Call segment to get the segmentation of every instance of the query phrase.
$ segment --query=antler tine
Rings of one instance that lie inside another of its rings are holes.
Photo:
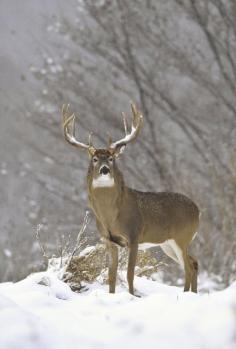
[[[68,127],[71,122],[71,120],[74,125],[74,117],[75,117],[73,113],[72,115],[71,115],[68,117],[64,117],[63,130],[63,131],[65,138],[66,138],[69,133]],[[74,130],[73,131],[73,137],[74,135]],[[73,130],[74,128],[72,125]]]
[[[125,113],[123,111],[122,113],[123,121],[124,125],[125,135],[127,135],[128,134],[127,129],[127,118]]]
[[[73,112],[73,114],[65,118],[64,125],[63,123],[64,131],[64,135],[66,131],[67,132],[70,133],[69,129],[70,127],[72,131],[72,133],[71,131],[73,137],[75,137],[75,115]]]
[[[69,104],[63,104],[62,109],[62,118],[63,126],[66,120],[66,116]]]
[[[72,121],[71,125],[72,129],[72,134],[75,139],[75,115],[73,112],[72,117]]]
[[[139,112],[134,103],[131,103],[132,117],[132,122],[131,129],[128,133],[127,119],[125,113],[122,113],[124,126],[125,132],[125,137],[115,142],[111,143],[110,148],[114,149],[118,149],[118,150],[125,146],[130,142],[136,139],[140,131],[142,124],[143,117],[141,113]]]
[[[62,124],[64,137],[67,142],[74,146],[85,149],[94,149],[91,142],[91,136],[89,136],[89,144],[85,144],[76,140],[75,133],[75,116],[74,112],[71,116],[69,113],[69,104],[63,104],[62,109],[62,118],[63,122]]]
[[[108,147],[110,147],[112,143],[112,138],[108,132],[107,131],[108,141]]]
[[[90,132],[89,134],[88,141],[89,147],[92,147],[92,138],[93,132]]]
[[[140,115],[142,119],[142,116],[138,110],[137,109],[135,104],[131,102],[131,108],[133,116],[132,121],[132,126],[135,127],[135,126],[139,121],[139,120]]]

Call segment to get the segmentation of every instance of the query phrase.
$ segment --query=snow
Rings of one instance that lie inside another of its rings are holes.
[[[95,250],[95,246],[91,245],[92,246],[88,246],[81,251],[79,255],[81,257],[85,256],[91,252]]]
[[[129,294],[124,286],[117,286],[117,294],[108,294],[107,286],[101,285],[97,282],[89,285],[89,290],[80,294],[73,293],[67,285],[61,281],[51,272],[34,273],[18,283],[0,283],[0,326],[1,332],[0,349],[50,349],[78,348],[89,349],[152,348],[166,349],[170,348],[193,349],[205,348],[210,349],[231,349],[236,348],[236,282],[226,289],[222,290],[196,294],[184,293],[181,288],[166,285],[144,278],[135,277],[135,286],[142,297],[138,298]]]
[[[6,257],[11,258],[12,256],[12,252],[10,250],[6,248],[6,249],[3,250],[4,253]]]

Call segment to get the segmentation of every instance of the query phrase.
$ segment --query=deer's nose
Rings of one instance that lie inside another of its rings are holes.
[[[102,166],[100,169],[99,173],[102,174],[106,175],[106,174],[110,173],[110,169],[106,166]]]

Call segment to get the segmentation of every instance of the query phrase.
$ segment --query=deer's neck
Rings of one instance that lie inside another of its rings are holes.
[[[88,174],[87,181],[88,187],[88,191],[90,204],[96,216],[100,221],[105,222],[110,224],[111,222],[115,220],[118,215],[122,201],[124,193],[125,187],[122,173],[117,168],[114,174],[114,183],[112,186],[96,187],[93,186],[93,178],[89,171]]]

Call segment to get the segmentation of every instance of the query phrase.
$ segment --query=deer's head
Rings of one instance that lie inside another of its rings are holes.
[[[89,134],[88,140],[87,144],[81,142],[76,139],[75,134],[75,114],[70,114],[69,109],[69,105],[63,105],[62,111],[63,123],[63,131],[65,139],[67,142],[76,147],[82,149],[87,150],[90,160],[90,173],[92,174],[93,182],[93,187],[109,187],[114,185],[114,180],[116,168],[115,162],[117,157],[123,152],[127,144],[132,141],[135,140],[139,133],[141,128],[143,118],[141,114],[133,103],[131,103],[131,108],[133,116],[130,130],[128,130],[128,127],[126,115],[122,113],[124,125],[125,135],[123,138],[115,142],[112,142],[111,138],[109,138],[108,147],[104,149],[95,148],[92,143],[92,133]]]

